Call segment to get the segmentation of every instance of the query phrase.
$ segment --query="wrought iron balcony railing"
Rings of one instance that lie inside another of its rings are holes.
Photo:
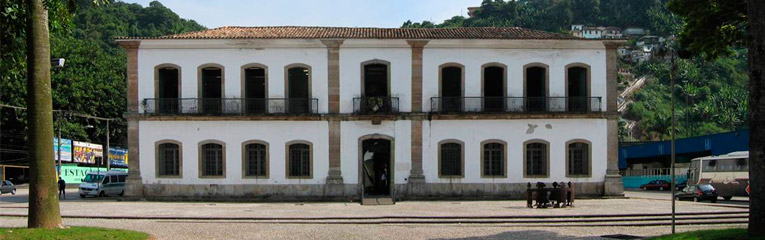
[[[431,100],[431,112],[438,113],[586,113],[601,112],[601,97],[498,97],[433,97]]]
[[[143,100],[142,104],[145,114],[158,115],[268,115],[291,114],[318,114],[318,99],[314,98],[306,99],[282,98],[179,98],[148,98]]]
[[[358,97],[353,99],[354,113],[357,114],[367,115],[382,114],[390,114],[399,112],[399,99],[396,97]]]

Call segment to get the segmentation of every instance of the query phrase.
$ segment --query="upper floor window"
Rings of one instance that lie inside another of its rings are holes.
[[[268,149],[266,144],[258,142],[251,142],[249,143],[245,143],[243,148],[244,172],[245,177],[268,177]]]
[[[539,140],[530,141],[525,144],[525,160],[524,165],[525,169],[524,173],[525,177],[548,177],[549,161],[549,155],[548,146],[547,142]]]
[[[590,174],[591,155],[590,154],[590,146],[589,142],[579,141],[567,143],[567,174],[569,177],[584,176],[589,176]]]
[[[462,144],[461,142],[453,141],[449,141],[440,144],[439,157],[439,177],[463,177],[463,168],[464,164]]]
[[[440,91],[441,103],[440,110],[447,112],[460,112],[463,108],[464,74],[464,66],[456,63],[449,63],[441,65],[439,74],[440,78]]]
[[[201,177],[225,177],[225,167],[224,148],[223,144],[219,143],[205,143],[200,146],[200,167]]]
[[[390,86],[389,77],[389,65],[390,65],[387,61],[379,60],[372,60],[362,64],[363,73],[362,90],[362,96],[369,97],[386,97],[390,95],[389,90],[389,84]]]
[[[179,108],[179,102],[181,85],[180,72],[178,65],[164,64],[156,67],[155,70],[156,77],[155,88],[155,102],[156,106],[153,106],[158,113],[177,113]]]
[[[242,67],[242,96],[244,99],[244,109],[245,113],[265,113],[267,108],[267,70],[265,66],[257,64],[250,64]]]
[[[180,142],[171,142],[167,141],[165,142],[161,142],[156,146],[157,172],[157,177],[177,177],[181,175],[181,159]]]
[[[524,70],[524,92],[526,111],[535,112],[542,112],[548,110],[548,78],[548,69],[547,65],[538,63],[527,64]]]
[[[286,83],[287,109],[289,113],[310,113],[312,101],[310,101],[311,95],[311,71],[308,66],[300,64],[295,64],[286,67]]]
[[[482,143],[482,164],[481,162],[482,176],[485,177],[505,177],[506,162],[505,145],[503,142],[494,141]]]
[[[500,112],[506,110],[506,68],[503,64],[495,63],[491,64],[487,64],[483,66],[482,73],[483,80],[482,85],[483,102],[482,103],[484,112]]]
[[[311,145],[304,143],[294,143],[287,146],[288,151],[287,154],[287,166],[288,178],[312,178],[312,160]]]
[[[200,78],[199,79],[199,93],[201,106],[199,106],[203,113],[210,114],[220,114],[223,109],[223,103],[221,99],[224,95],[223,91],[224,87],[223,67],[219,65],[211,64],[200,66],[199,71]]]
[[[590,83],[589,70],[589,66],[582,64],[573,64],[566,67],[566,73],[567,79],[566,79],[567,109],[568,111],[581,112],[587,111],[590,109],[589,88]]]

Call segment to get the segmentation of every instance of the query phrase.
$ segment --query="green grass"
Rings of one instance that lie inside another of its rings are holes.
[[[33,239],[49,239],[53,240],[82,239],[104,239],[127,240],[137,239],[144,240],[148,238],[150,234],[126,230],[110,229],[90,227],[68,227],[70,228],[58,229],[41,229],[37,228],[33,229],[27,228],[0,228],[0,240]]]
[[[651,240],[744,240],[748,239],[757,240],[765,240],[765,236],[754,237],[750,238],[747,233],[747,229],[724,229],[720,230],[708,230],[694,231],[682,233],[671,235],[665,235],[652,238],[648,238]]]

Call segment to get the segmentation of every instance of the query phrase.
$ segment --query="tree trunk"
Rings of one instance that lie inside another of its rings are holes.
[[[47,10],[41,0],[26,0],[28,15],[27,24],[27,95],[28,139],[27,143],[29,152],[28,157],[30,165],[30,180],[28,224],[28,228],[58,228],[62,226],[58,201],[56,172],[54,163],[53,146],[52,104],[50,74],[50,51]]]
[[[747,41],[748,47],[749,89],[750,147],[749,173],[750,177],[750,208],[749,225],[748,227],[750,235],[765,235],[765,115],[765,97],[765,82],[763,78],[763,74],[765,67],[765,1],[761,0],[748,0],[748,37]]]

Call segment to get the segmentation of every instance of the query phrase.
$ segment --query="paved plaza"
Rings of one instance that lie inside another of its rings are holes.
[[[362,206],[357,203],[245,203],[120,201],[115,198],[95,199],[91,198],[81,199],[72,193],[60,203],[65,225],[94,226],[135,230],[151,233],[159,239],[406,239],[547,239],[554,238],[577,239],[600,239],[603,235],[622,234],[645,237],[669,233],[668,218],[659,214],[672,212],[670,202],[662,199],[651,199],[663,193],[633,193],[628,192],[627,196],[637,194],[639,198],[577,200],[573,208],[528,209],[524,201],[436,201],[432,202],[406,201],[387,206]],[[737,212],[735,221],[746,215],[745,205],[735,202],[714,204],[683,201],[677,204],[678,213],[709,214],[710,219],[719,218],[715,224],[704,224],[707,220],[688,215],[683,217],[695,218],[678,227],[679,231],[716,228],[745,227],[743,223],[725,224],[731,218],[723,215]],[[0,227],[21,227],[26,224],[27,202],[27,189],[19,189],[18,195],[0,195]],[[634,216],[629,214],[656,215],[656,217]]]

